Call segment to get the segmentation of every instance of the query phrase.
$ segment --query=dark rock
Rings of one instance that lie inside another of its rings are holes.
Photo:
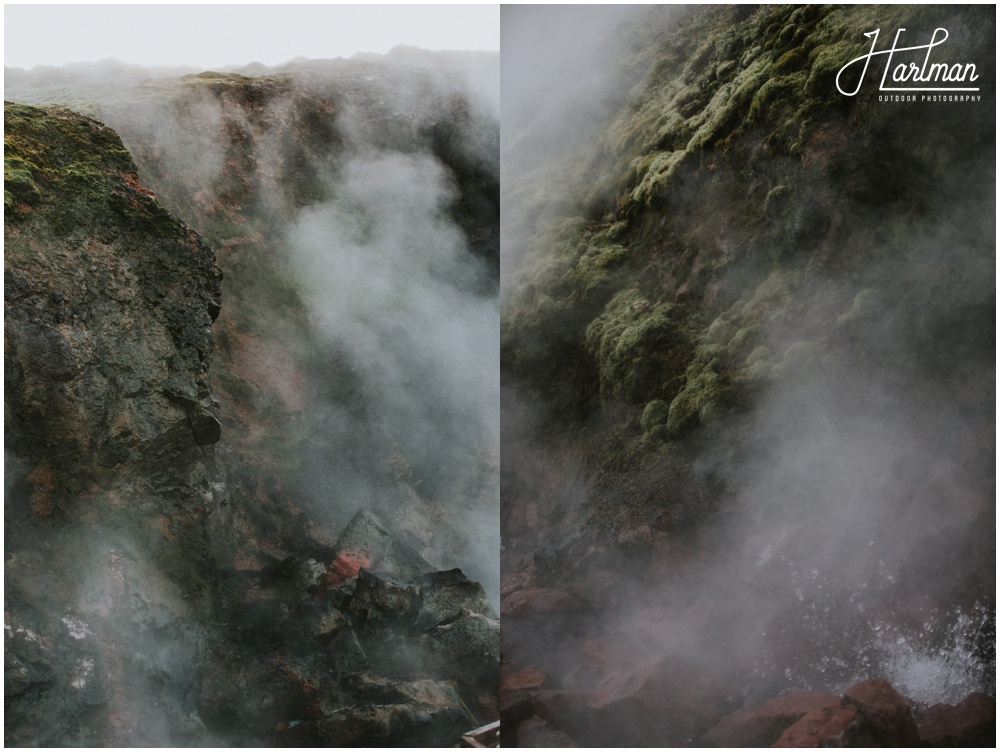
[[[872,679],[860,682],[847,689],[844,694],[845,705],[852,706],[857,709],[866,722],[875,740],[882,746],[915,746],[919,744],[919,734],[908,703],[887,681],[880,679]]]
[[[549,748],[580,747],[578,743],[563,730],[555,729],[544,720],[534,715],[519,725],[516,731],[518,742],[518,746],[530,748]]]
[[[716,719],[731,711],[736,703],[735,696],[726,690],[727,682],[714,670],[679,656],[665,655],[630,669],[621,669],[608,676],[590,692],[586,707],[591,716],[594,739],[605,744],[648,746],[690,744],[704,733]]]
[[[925,746],[940,747],[993,747],[996,743],[996,700],[982,693],[972,693],[956,705],[940,703],[931,706],[918,715],[917,722],[920,740]]]
[[[360,644],[353,629],[340,626],[331,638],[327,648],[330,658],[332,670],[335,674],[342,677],[366,670],[369,666],[367,657],[364,650]]]
[[[316,700],[315,689],[294,673],[272,663],[242,658],[230,658],[216,664],[206,671],[202,679],[197,706],[199,715],[209,728],[223,734],[237,733],[247,739],[262,738],[274,731],[278,725],[292,719],[307,717]]]
[[[361,554],[371,563],[367,568],[386,573],[402,580],[411,580],[423,574],[433,572],[435,568],[425,560],[412,548],[404,543],[374,514],[366,510],[359,510],[339,537],[336,546],[337,553],[352,552],[356,555]]]
[[[737,711],[725,717],[703,737],[703,743],[718,747],[768,747],[775,743],[786,729],[810,712],[826,708],[838,708],[841,704],[840,698],[831,694],[819,692],[796,692],[773,699],[753,708]]]
[[[190,418],[191,428],[195,441],[200,446],[205,446],[215,444],[220,440],[222,433],[222,428],[220,420],[213,414],[206,410],[199,410],[192,414]]]
[[[471,581],[458,568],[447,571],[430,573],[421,577],[416,581],[420,588],[421,604],[415,623],[416,628],[425,630],[454,621],[465,613],[481,614],[490,618],[497,618],[493,608],[489,601],[481,584]]]
[[[363,569],[358,574],[355,590],[345,608],[345,612],[363,629],[371,622],[393,622],[397,621],[407,624],[411,622],[420,605],[418,588],[414,585],[406,584],[382,574]]]

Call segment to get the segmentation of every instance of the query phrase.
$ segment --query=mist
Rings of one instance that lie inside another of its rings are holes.
[[[800,154],[784,155],[781,126],[752,119],[764,95],[742,109],[691,116],[694,91],[740,91],[724,50],[760,50],[733,31],[714,42],[706,29],[755,23],[767,11],[634,11],[617,26],[594,24],[567,8],[560,29],[572,29],[579,69],[539,54],[529,65],[504,67],[506,91],[516,92],[528,69],[537,81],[556,81],[562,106],[537,106],[541,87],[507,106],[522,129],[503,137],[504,254],[502,260],[502,583],[508,720],[527,746],[548,734],[583,743],[692,745],[727,712],[750,708],[789,692],[816,691],[839,695],[864,680],[885,679],[921,713],[933,703],[957,703],[975,693],[995,694],[993,381],[995,185],[989,121],[975,131],[980,151],[945,142],[953,161],[936,170],[891,137],[798,144]],[[846,187],[823,168],[841,147],[863,159],[865,146],[903,176],[898,184]],[[709,147],[699,135],[723,123],[740,125]],[[657,161],[670,158],[677,173],[653,183]],[[922,126],[958,114],[911,112]],[[957,16],[940,21],[962,29],[979,22]],[[766,208],[788,189],[799,199]],[[767,197],[762,220],[753,204]],[[919,127],[899,126],[918,140]],[[919,220],[902,212],[919,205]]]
[[[31,575],[18,568],[16,604],[33,602],[52,577],[71,600],[62,616],[81,627],[58,638],[73,647],[87,645],[86,674],[66,685],[99,705],[110,690],[111,728],[97,712],[90,731],[121,742],[257,744],[283,733],[302,735],[301,717],[320,718],[329,728],[351,703],[340,676],[370,666],[396,680],[451,680],[432,703],[419,693],[412,701],[422,729],[410,732],[411,743],[453,736],[490,720],[496,642],[499,584],[498,137],[497,54],[423,51],[399,45],[388,53],[333,60],[298,59],[273,69],[257,64],[210,72],[166,71],[110,62],[8,72],[7,100],[68,105],[115,129],[134,159],[144,188],[209,242],[225,275],[209,376],[223,440],[181,460],[166,453],[131,477],[129,489],[98,487],[90,516],[68,499],[59,510],[61,530],[87,529],[72,579],[54,564]],[[445,635],[454,642],[442,658],[432,616],[373,635],[401,643],[364,652],[356,639],[332,652],[316,649],[315,625],[324,596],[347,608],[328,582],[339,536],[362,510],[372,530],[405,566],[400,578],[459,568],[471,580]],[[357,741],[391,741],[408,726],[374,727]],[[37,702],[24,712],[43,719],[51,703]],[[55,560],[60,544],[50,536],[44,547]],[[31,485],[8,477],[8,484],[31,494]],[[65,631],[59,623],[40,621],[50,633]],[[17,649],[31,652],[21,630]],[[24,524],[34,523],[25,503]]]

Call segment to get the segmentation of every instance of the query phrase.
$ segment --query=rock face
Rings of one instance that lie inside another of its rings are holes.
[[[917,722],[920,738],[924,745],[935,747],[989,747],[996,743],[996,700],[982,693],[973,693],[955,705],[940,703],[931,706],[918,715]]]
[[[751,709],[737,711],[725,717],[703,737],[705,742],[718,747],[769,747],[776,742],[785,730],[808,714],[828,708],[839,707],[841,699],[834,695],[818,692],[800,692],[781,696]]]
[[[219,422],[207,374],[212,347],[211,324],[219,312],[221,274],[213,253],[198,235],[169,215],[139,182],[134,165],[114,131],[68,110],[5,106],[5,420],[7,460],[5,598],[7,677],[5,730],[7,743],[76,744],[154,740],[165,723],[175,743],[199,739],[200,725],[186,720],[191,707],[184,698],[195,680],[193,666],[168,659],[167,653],[191,654],[204,636],[196,618],[204,602],[204,572],[211,566],[204,546],[205,520],[212,503],[212,444],[219,440]],[[160,684],[163,700],[159,709],[139,705],[145,680]],[[157,642],[160,652],[141,656],[124,646]]]
[[[459,314],[494,332],[498,242],[494,120],[467,85],[463,66],[431,60],[397,67],[392,62],[312,63],[307,71],[257,77],[214,73],[140,85],[20,89],[26,100],[67,102],[97,119],[60,107],[7,104],[5,127],[5,408],[7,487],[5,510],[5,740],[9,745],[452,745],[464,732],[498,718],[499,626],[491,598],[458,565],[497,579],[491,533],[498,437],[490,438],[488,385],[469,379],[465,361],[474,356],[492,384],[494,370],[456,342],[470,337]],[[367,283],[399,294],[346,300]],[[448,329],[413,314],[436,309]],[[328,264],[323,254],[350,249]]]
[[[197,448],[218,442],[220,430],[207,376],[212,347],[211,324],[220,311],[222,275],[211,249],[192,231],[173,219],[139,183],[135,167],[117,136],[105,126],[69,111],[6,105],[7,159],[20,169],[7,179],[5,239],[5,336],[7,445],[24,469],[13,500],[36,514],[51,514],[59,505],[138,472],[149,472],[162,456],[199,455]]]
[[[481,586],[468,580],[459,570],[432,572],[409,579],[402,568],[362,569],[335,587],[322,584],[304,587],[296,577],[273,579],[265,589],[247,590],[232,626],[233,639],[226,644],[223,654],[208,663],[199,689],[198,712],[209,728],[238,741],[264,740],[278,746],[422,745],[454,740],[495,713],[499,667],[499,625]],[[402,546],[386,525],[368,511],[360,512],[342,536],[359,547]],[[240,643],[260,646],[263,651],[240,650]]]
[[[755,744],[792,743],[916,743],[910,713],[875,686],[872,705],[863,697],[794,711],[757,704],[805,688],[827,691],[880,675],[914,703],[954,702],[973,691],[995,694],[994,314],[995,310],[995,85],[985,82],[979,108],[933,108],[931,99],[888,102],[870,77],[853,97],[836,88],[837,71],[866,52],[871,29],[905,29],[917,39],[946,26],[967,58],[992,67],[994,9],[774,7],[639,10],[565,70],[554,70],[545,96],[511,105],[521,114],[503,153],[505,263],[502,280],[502,601],[505,680],[532,666],[552,678],[530,713],[585,744],[588,718],[620,713],[630,740],[664,745],[688,743],[688,733],[747,735]],[[686,678],[718,672],[716,693],[752,714],[674,726],[656,697],[684,697]],[[559,18],[538,13],[537,26],[587,28],[587,11],[567,9]],[[652,663],[677,654],[696,664],[684,672],[645,674]],[[544,82],[547,62],[540,53],[523,64]]]

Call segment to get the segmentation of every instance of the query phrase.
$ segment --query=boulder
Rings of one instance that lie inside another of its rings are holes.
[[[415,624],[416,628],[425,630],[454,621],[467,612],[484,615],[490,618],[497,618],[493,608],[489,601],[481,584],[469,580],[459,568],[446,571],[434,572],[418,578],[415,583],[420,587],[421,603]]]
[[[363,569],[357,575],[357,584],[353,594],[343,609],[354,619],[357,625],[363,628],[370,622],[408,621],[414,617],[419,606],[419,592],[416,586],[404,583],[382,574]]]
[[[874,739],[882,746],[917,746],[919,742],[919,734],[908,703],[891,685],[888,681],[881,679],[870,679],[858,683],[848,688],[844,694],[845,705],[855,707],[863,717]]]
[[[707,745],[718,747],[768,747],[774,744],[785,730],[812,711],[828,708],[838,708],[841,703],[840,698],[829,693],[807,691],[786,694],[749,709],[739,710],[725,717],[701,739]]]
[[[404,543],[372,512],[363,509],[357,512],[338,539],[336,546],[337,558],[331,568],[338,567],[334,576],[354,576],[360,567],[372,569],[402,580],[411,580],[436,570],[417,551]]]
[[[917,719],[917,724],[920,740],[925,746],[940,747],[993,747],[996,742],[996,700],[982,693],[972,693],[956,705],[938,703],[926,709]]]
[[[772,747],[823,747],[874,746],[874,740],[868,732],[863,720],[856,708],[852,707],[828,706],[811,711],[784,731]]]
[[[503,677],[501,683],[501,690],[510,692],[546,688],[550,683],[550,677],[538,668],[532,666]]]
[[[733,710],[736,703],[735,694],[727,692],[728,681],[709,667],[678,655],[664,655],[632,668],[624,668],[610,674],[590,692],[585,706],[591,735],[588,740],[607,745],[652,746],[689,745],[707,731],[715,720]]]

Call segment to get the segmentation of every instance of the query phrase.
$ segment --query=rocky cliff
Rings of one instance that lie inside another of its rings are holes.
[[[994,471],[995,149],[993,9],[782,7],[650,9],[625,22],[591,56],[602,65],[559,76],[559,100],[525,109],[503,152],[504,248],[501,359],[503,377],[502,556],[505,670],[512,726],[527,722],[525,739],[563,734],[581,743],[686,744],[696,740],[725,713],[793,690],[841,693],[855,681],[887,678],[915,703],[950,702],[994,689]],[[880,94],[876,62],[855,96],[837,91],[837,71],[869,50],[874,28],[891,35],[906,28],[908,44],[926,44],[935,28],[947,28],[950,41],[933,52],[948,69],[975,61],[979,99],[923,100]],[[585,115],[590,127],[566,131]]]
[[[143,83],[10,74],[6,97],[48,105],[5,105],[5,336],[6,383],[5,742],[28,745],[311,745],[450,744],[498,714],[499,625],[496,616],[496,481],[495,376],[476,348],[495,327],[498,250],[495,115],[470,80],[496,62],[399,50],[393,60],[298,63],[281,72],[213,73]],[[490,595],[457,567],[487,582]]]

